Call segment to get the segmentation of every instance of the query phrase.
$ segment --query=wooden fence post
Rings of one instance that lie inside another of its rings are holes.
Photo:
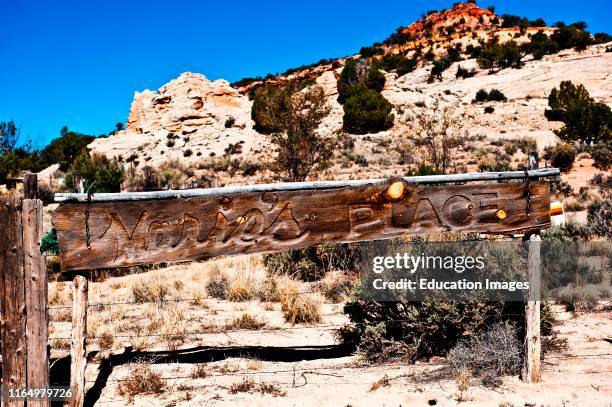
[[[37,173],[26,173],[24,176],[23,186],[24,190],[24,199],[37,199],[38,195],[37,177]]]
[[[538,383],[541,378],[541,345],[540,322],[540,303],[539,299],[540,291],[540,243],[541,237],[537,234],[532,234],[528,243],[528,268],[530,288],[529,296],[525,306],[525,353],[522,376],[524,382],[529,383]]]
[[[86,351],[87,318],[88,298],[88,283],[86,278],[82,276],[76,276],[73,281],[73,298],[72,321],[71,348],[71,372],[70,374],[73,396],[67,404],[72,407],[79,407],[83,406],[85,394]]]
[[[528,275],[530,288],[525,306],[525,354],[523,364],[522,377],[524,382],[529,383],[538,383],[541,379],[541,362],[540,358],[541,354],[540,311],[540,261],[541,239],[538,232],[528,235]],[[539,158],[536,152],[528,153],[528,166],[529,170],[534,170],[538,168],[538,164]]]
[[[41,201],[36,199],[24,199],[23,204],[22,216],[23,220],[23,236],[25,275],[26,337],[27,359],[26,366],[27,370],[26,379],[28,387],[40,388],[49,386],[49,367],[47,346],[48,340],[48,313],[47,308],[48,290],[47,271],[44,257],[40,249],[40,243],[43,233],[43,205]],[[28,406],[49,406],[50,402],[45,400],[28,401]]]
[[[23,241],[21,207],[22,201],[14,196],[0,197],[0,243],[1,247],[0,266],[0,274],[2,278],[2,351],[2,384],[6,387],[26,387],[26,381],[26,306],[25,302]],[[24,406],[25,402],[16,400],[5,400],[3,406]]]

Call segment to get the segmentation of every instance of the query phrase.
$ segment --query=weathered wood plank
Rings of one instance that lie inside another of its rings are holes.
[[[88,284],[87,279],[81,276],[76,276],[73,281],[73,288],[72,292],[73,296],[72,326],[71,341],[71,361],[70,384],[73,392],[73,396],[66,404],[72,407],[79,407],[83,406],[85,395],[85,372],[87,363],[86,356],[87,313],[88,303]]]
[[[295,190],[320,190],[337,189],[347,187],[359,187],[384,182],[384,179],[370,179],[368,180],[345,180],[279,183],[269,184],[258,184],[243,186],[231,186],[215,188],[200,188],[184,190],[172,190],[137,192],[113,193],[99,193],[91,195],[80,193],[56,193],[53,200],[58,203],[81,202],[113,202],[140,201],[160,199],[207,197],[239,193],[258,193]],[[402,177],[406,183],[417,185],[444,183],[483,181],[495,181],[521,179],[525,178],[525,171],[506,171],[502,172],[490,172],[435,175]],[[558,168],[530,169],[527,174],[529,178],[557,176],[560,172]]]
[[[13,196],[0,197],[0,244],[2,244],[0,262],[2,264],[0,272],[3,278],[2,315],[2,384],[6,387],[26,387],[26,348],[25,333],[26,329],[24,275],[24,260],[21,206],[21,200]],[[3,406],[23,406],[25,402],[17,400],[8,400],[3,402]]]
[[[28,387],[49,387],[49,367],[47,349],[48,336],[47,291],[47,272],[44,258],[40,250],[40,243],[43,233],[43,206],[42,201],[33,199],[24,199],[23,204],[22,216],[23,220],[23,236],[25,276],[26,308],[27,312],[26,321],[27,368],[26,377]],[[49,406],[50,402],[46,400],[28,401],[28,406]]]
[[[391,238],[409,234],[419,234],[450,230],[469,232],[507,233],[545,228],[550,224],[548,182],[530,182],[529,214],[525,183],[499,184],[427,186],[407,184],[402,178],[370,184],[329,189],[293,190],[224,194],[204,197],[130,202],[108,202],[63,204],[55,212],[53,222],[57,230],[63,270],[82,270],[200,259],[215,256],[286,250],[315,245],[324,241],[349,242]],[[385,192],[394,184],[402,187],[400,196],[391,197]]]

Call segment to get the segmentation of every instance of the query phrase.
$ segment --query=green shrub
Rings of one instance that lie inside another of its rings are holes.
[[[53,228],[47,232],[42,238],[41,243],[40,249],[42,253],[47,253],[55,255],[59,255],[59,243],[58,243],[56,230]]]
[[[588,206],[587,219],[590,231],[595,235],[609,238],[612,237],[612,201],[608,199],[603,199],[595,201]]]
[[[286,94],[282,88],[274,86],[262,86],[257,88],[253,95],[253,102],[251,110],[251,119],[255,122],[254,129],[263,134],[270,134],[279,130],[279,125],[266,113],[269,111],[277,111],[282,112],[286,110],[286,107],[284,103]]]
[[[359,52],[360,55],[364,58],[370,58],[374,56],[378,55],[384,52],[385,51],[381,48],[377,47],[362,47]]]
[[[473,103],[477,102],[498,101],[507,101],[506,96],[502,92],[497,89],[492,89],[488,92],[484,89],[480,89],[476,94],[474,100],[473,98]]]
[[[608,144],[601,143],[592,147],[590,151],[590,155],[594,161],[594,166],[599,169],[606,171],[612,166],[612,145]]]
[[[505,95],[500,91],[499,90],[494,88],[489,91],[488,97],[488,101],[506,101],[507,99]]]
[[[267,270],[271,275],[280,274],[286,274],[304,281],[316,281],[322,278],[328,270],[352,271],[356,270],[359,259],[358,245],[352,244],[340,244],[326,243],[318,246],[264,255],[264,264]]]
[[[484,109],[484,113],[489,114],[493,113],[495,109],[491,106],[486,106]]]
[[[464,78],[462,79],[473,77],[476,73],[476,71],[474,69],[468,70],[464,68],[459,65],[457,69],[456,76],[456,78]]]
[[[548,103],[552,110],[544,113],[549,120],[562,121],[566,126],[554,132],[565,142],[578,142],[589,145],[609,142],[612,138],[612,110],[604,103],[596,102],[592,99],[584,86],[580,84],[575,85],[570,81],[561,81],[559,89],[553,88],[548,99]]]
[[[393,126],[394,115],[391,112],[392,106],[382,95],[362,84],[354,85],[349,96],[344,105],[343,127],[345,131],[355,134],[362,134],[373,133],[389,129]]]
[[[63,127],[60,133],[61,133],[60,137],[51,141],[48,146],[43,149],[41,153],[42,158],[46,167],[55,163],[59,163],[61,171],[66,172],[73,164],[77,158],[95,138],[95,137],[71,131],[69,131],[67,127]]]
[[[503,146],[505,153],[511,156],[515,154],[518,150],[518,148],[515,143],[510,142],[506,142]]]
[[[400,61],[396,71],[396,72],[399,78],[400,77],[409,73],[415,70],[418,62],[418,58],[419,57],[415,56],[412,58],[405,58],[405,57]]]
[[[509,323],[522,328],[524,320],[524,307],[522,303],[513,302],[445,301],[429,299],[417,302],[379,302],[368,300],[355,299],[346,303],[344,309],[352,324],[339,330],[339,337],[345,343],[355,345],[365,359],[380,363],[392,357],[413,361],[427,359],[433,356],[444,356],[462,340],[468,340],[486,327],[498,323]],[[542,323],[544,336],[550,333],[551,315],[546,305],[542,305]],[[523,333],[519,328],[517,334],[520,338]]]
[[[365,83],[369,88],[378,92],[381,92],[384,88],[385,83],[386,79],[383,73],[379,69],[372,68],[369,72]]]
[[[68,189],[73,190],[72,179],[74,174],[79,174],[85,185],[87,191],[93,193],[116,192],[120,192],[122,183],[124,179],[124,170],[120,163],[116,159],[110,160],[104,155],[99,153],[93,153],[90,155],[87,151],[83,151],[74,162],[67,173],[65,179],[65,184]]]
[[[366,167],[368,166],[368,162],[366,158],[363,155],[359,154],[355,156],[354,159],[355,164],[360,165],[358,166]]]
[[[506,68],[521,68],[524,64],[522,60],[526,52],[514,41],[510,41],[500,44],[494,41],[490,41],[487,45],[483,46],[479,51],[477,62],[480,68],[484,69],[488,69],[492,71],[499,70]]]
[[[408,171],[407,176],[419,176],[438,175],[440,174],[434,167],[422,162],[421,163],[420,162],[416,171],[410,170]]]
[[[563,172],[569,171],[573,165],[576,155],[576,150],[572,145],[564,143],[560,143],[552,148],[548,148],[545,154],[545,159],[550,160],[551,164],[555,167],[559,168]]]
[[[261,165],[257,163],[247,162],[242,162],[240,166],[240,170],[241,170],[244,176],[252,176],[262,169]]]
[[[364,59],[359,60],[355,59],[348,59],[337,82],[338,96],[338,102],[342,104],[354,93],[354,87],[360,84],[365,84],[368,88],[378,92],[382,91],[386,80],[384,74],[378,69],[377,64],[373,64]]]
[[[474,99],[475,102],[484,102],[488,100],[488,93],[485,89],[481,89],[477,91],[477,92]]]

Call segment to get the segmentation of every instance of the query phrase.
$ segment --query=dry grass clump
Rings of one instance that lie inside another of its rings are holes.
[[[226,329],[235,329],[254,330],[258,330],[264,327],[266,323],[247,313],[245,313],[240,316],[235,318],[230,322],[225,325]]]
[[[240,367],[235,363],[231,362],[227,362],[222,365],[216,367],[215,370],[222,374],[235,373],[239,371],[240,371]]]
[[[286,396],[286,392],[277,385],[272,383],[261,382],[256,384],[254,380],[249,378],[243,378],[242,381],[232,384],[228,389],[229,394],[236,394],[242,392],[246,392],[250,393],[256,391],[260,392],[262,394],[270,394],[276,397],[281,395],[281,397]]]
[[[161,326],[160,331],[166,348],[170,351],[176,351],[179,347],[185,343],[188,337],[187,330],[187,324],[185,311],[181,306],[176,305],[163,310],[162,314],[160,316]]]
[[[229,285],[227,299],[237,302],[248,301],[254,298],[257,293],[257,283],[253,276],[247,271],[242,271],[237,273],[236,273]]]
[[[169,296],[170,292],[167,282],[159,278],[146,279],[148,280],[143,279],[139,280],[133,284],[131,288],[133,299],[137,303],[156,302],[161,303]]]
[[[51,339],[51,347],[52,349],[63,350],[70,350],[71,348],[71,341],[68,339],[61,338]]]
[[[132,403],[135,396],[142,394],[161,394],[167,389],[167,381],[158,373],[154,372],[148,364],[140,364],[131,368],[129,373],[125,380],[121,381],[117,389],[117,392],[120,396],[125,397]]]
[[[210,373],[205,364],[198,364],[192,371],[190,377],[193,379],[202,379],[207,378],[210,374]]]
[[[558,302],[565,307],[566,311],[571,312],[579,312],[581,311],[586,312],[595,310],[598,305],[598,296],[600,288],[599,286],[592,285],[588,287],[581,287],[577,286],[564,288],[560,293]]]
[[[251,392],[255,387],[255,383],[253,379],[247,378],[243,378],[242,381],[233,384],[229,387],[228,392],[231,394],[236,394],[240,392]]]
[[[102,350],[111,349],[114,343],[114,339],[113,335],[109,332],[103,332],[100,336],[98,342],[99,348]]]
[[[320,310],[320,306],[322,302],[320,296],[305,294],[300,293],[300,283],[291,279],[286,279],[278,289],[282,312],[286,321],[292,324],[311,324],[320,322],[321,318]]]
[[[132,347],[134,351],[145,351],[149,349],[152,345],[150,339],[145,337],[135,336],[134,337],[130,337],[130,344]]]
[[[279,294],[282,312],[286,321],[292,324],[313,324],[321,321],[320,307],[322,302],[322,297],[308,294],[301,294],[299,291],[299,282],[291,281],[279,288]]]
[[[369,390],[370,392],[374,392],[382,387],[389,387],[390,385],[390,378],[385,374],[382,378],[378,380],[373,383],[372,384]]]
[[[340,302],[345,301],[353,286],[355,278],[347,274],[335,273],[328,273],[321,281],[321,289],[325,297],[330,301],[334,303],[338,303]]]
[[[286,391],[281,388],[277,385],[273,383],[260,382],[257,386],[257,390],[263,395],[266,394],[270,394],[274,396],[275,397],[279,397],[277,396],[283,397],[287,395]]]
[[[257,295],[260,301],[268,303],[272,302],[276,302],[280,301],[278,288],[282,283],[279,284],[279,280],[282,281],[282,278],[277,276],[270,276],[269,278],[265,279],[259,288]]]
[[[214,298],[221,299],[227,299],[228,295],[229,287],[229,280],[225,274],[220,270],[219,266],[214,265],[208,275],[208,281],[206,285],[206,291],[209,296]]]
[[[458,345],[450,351],[446,360],[450,374],[464,383],[466,375],[480,378],[483,385],[493,387],[500,386],[503,375],[514,375],[520,371],[522,363],[522,346],[518,339],[516,330],[513,326],[508,324],[498,323],[466,340],[460,341]]]

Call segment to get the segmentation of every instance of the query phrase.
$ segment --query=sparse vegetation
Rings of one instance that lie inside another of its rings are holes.
[[[230,285],[229,280],[225,274],[216,266],[209,274],[209,279],[206,285],[206,291],[208,295],[214,298],[223,299],[228,299],[229,285]]]
[[[608,238],[612,237],[612,200],[608,199],[602,199],[593,202],[588,206],[587,219],[590,231],[595,235]]]
[[[142,303],[148,302],[161,303],[167,298],[170,292],[167,284],[164,280],[157,278],[152,278],[150,279],[140,279],[131,286],[132,295],[135,302]]]
[[[560,143],[555,146],[551,148],[547,148],[545,152],[544,158],[550,161],[553,166],[559,168],[561,171],[566,172],[570,170],[574,162],[576,155],[576,149],[572,145],[565,143]]]
[[[320,322],[321,320],[320,306],[322,302],[320,297],[314,295],[306,294],[287,293],[281,291],[281,307],[285,320],[289,323],[294,324],[312,324]]]
[[[449,353],[447,357],[448,367],[452,375],[459,377],[467,372],[479,378],[485,386],[495,387],[501,384],[502,376],[518,374],[522,365],[522,358],[523,350],[518,338],[517,330],[512,325],[499,323],[492,326],[483,328],[469,339],[461,340]]]
[[[120,192],[122,183],[124,179],[124,171],[122,165],[115,160],[109,160],[105,155],[98,153],[93,153],[90,155],[87,151],[83,151],[76,159],[68,171],[65,178],[65,185],[69,190],[73,190],[73,174],[79,174],[84,182],[86,191],[91,192]]]
[[[486,102],[499,101],[503,102],[507,101],[506,96],[500,91],[496,89],[492,89],[488,92],[484,89],[480,89],[476,94],[473,103],[478,102]]]
[[[143,394],[161,394],[167,389],[167,381],[158,373],[154,372],[148,364],[139,364],[130,368],[128,376],[122,380],[117,388],[117,391],[120,396],[127,397],[129,402],[133,402],[135,396]]]
[[[592,99],[584,86],[580,84],[575,85],[570,81],[562,81],[558,89],[554,87],[548,98],[548,104],[552,108],[544,113],[549,120],[562,121],[566,126],[554,132],[565,142],[577,142],[587,145],[592,145],[600,143],[608,143],[612,138],[612,110],[604,103],[596,102]]]
[[[464,129],[462,116],[458,114],[456,106],[441,104],[439,100],[435,100],[427,109],[412,109],[406,120],[406,124],[412,128],[415,139],[414,140],[415,145],[422,148],[427,160],[434,168],[437,173],[444,174],[450,167],[456,150],[464,145],[468,139],[467,129]]]
[[[235,318],[230,322],[226,323],[226,329],[233,329],[254,330],[258,330],[264,327],[266,323],[247,313],[245,313],[240,316]]]
[[[323,119],[328,115],[330,108],[326,102],[323,90],[316,85],[303,90],[295,85],[290,85],[283,89],[270,89],[258,92],[253,105],[252,115],[260,128],[270,135],[270,141],[276,147],[277,155],[269,165],[270,170],[280,179],[286,181],[303,181],[314,172],[326,168],[336,146],[339,142],[339,136],[321,134],[317,130]]]
[[[352,86],[350,94],[344,105],[343,127],[345,131],[355,134],[363,134],[374,133],[392,128],[394,116],[391,113],[392,107],[390,103],[380,94],[362,84]]]

